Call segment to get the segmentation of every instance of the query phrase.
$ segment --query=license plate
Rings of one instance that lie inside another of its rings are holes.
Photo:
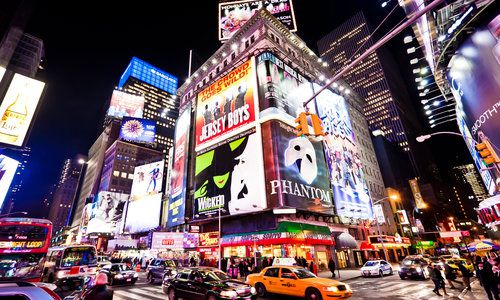
[[[129,278],[128,277],[127,282],[129,282],[133,279]]]

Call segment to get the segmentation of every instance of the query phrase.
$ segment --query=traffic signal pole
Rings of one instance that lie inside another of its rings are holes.
[[[427,6],[421,10],[417,12],[409,19],[389,33],[384,37],[378,41],[368,49],[361,55],[356,59],[350,63],[337,73],[330,79],[327,82],[323,87],[313,94],[311,98],[304,102],[303,105],[307,112],[307,107],[308,103],[318,96],[321,92],[327,88],[333,83],[342,77],[346,72],[350,70],[373,52],[382,46],[387,42],[397,35],[407,27],[411,25],[419,19],[423,15],[435,8],[445,0],[435,0]]]

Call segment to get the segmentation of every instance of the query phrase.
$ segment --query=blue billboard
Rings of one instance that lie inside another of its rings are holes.
[[[154,143],[155,136],[156,130],[156,122],[151,120],[129,117],[123,117],[122,124],[120,130],[119,139],[130,142],[151,144]]]
[[[128,79],[129,77],[133,77],[155,87],[165,91],[173,95],[175,95],[177,91],[178,83],[178,79],[174,76],[136,57],[133,57],[125,71],[120,78],[118,88],[122,88]]]

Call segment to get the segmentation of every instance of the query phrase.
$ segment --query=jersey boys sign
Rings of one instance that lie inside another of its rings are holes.
[[[196,143],[195,147],[198,148],[234,130],[252,122],[255,120],[255,89],[254,58],[251,59],[239,66],[228,74],[198,94],[197,102],[196,123]]]

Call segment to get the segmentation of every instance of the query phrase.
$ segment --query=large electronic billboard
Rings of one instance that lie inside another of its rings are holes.
[[[316,103],[319,117],[322,121],[324,130],[327,134],[324,138],[324,145],[326,158],[330,172],[330,177],[333,193],[333,197],[338,215],[348,217],[364,219],[373,219],[373,211],[367,185],[364,177],[360,155],[357,146],[348,111],[347,105],[343,97],[327,89],[316,97]],[[321,88],[315,84],[315,88]]]
[[[158,226],[160,221],[160,216],[162,196],[162,186],[163,180],[164,160],[135,167],[134,176],[130,195],[130,199],[127,206],[127,212],[124,224],[124,231],[130,233],[145,232]]]
[[[265,197],[262,155],[262,146],[260,137],[257,133],[247,132],[233,137],[205,152],[198,154],[195,160],[195,182],[194,205],[194,219],[206,218],[218,214],[221,208],[221,215],[233,215],[266,209],[266,197]]]
[[[500,14],[486,26],[479,26],[475,32],[462,44],[450,61],[448,68],[448,78],[450,82],[453,94],[457,102],[457,122],[476,164],[491,195],[500,189],[500,174],[495,169],[490,169],[483,163],[474,147],[474,143],[470,141],[472,139],[479,142],[486,138],[497,148],[500,147],[500,69],[500,55],[497,37],[500,20]]]
[[[191,121],[191,105],[188,105],[180,115],[176,122],[175,133],[175,139],[173,161],[171,176],[170,193],[168,211],[167,227],[178,225],[184,223],[186,198],[187,171],[188,163],[189,139],[189,132]]]
[[[115,233],[118,228],[116,228],[118,224],[121,224],[124,208],[130,195],[115,192],[101,191],[98,195],[96,200],[92,205],[91,215],[88,218],[86,233],[92,233],[96,232],[103,233]]]
[[[117,118],[129,117],[142,118],[143,116],[145,98],[142,96],[131,94],[116,90],[114,90],[110,101],[110,105],[106,115]]]
[[[24,143],[32,122],[41,96],[44,89],[45,83],[19,74],[15,74],[3,99],[0,106],[0,143],[16,146],[22,146]]]
[[[136,57],[132,57],[131,61],[124,72],[121,76],[118,84],[118,88],[122,88],[126,83],[130,77],[132,77],[169,93],[176,96],[178,84],[178,78]]]
[[[259,98],[260,118],[271,117],[283,118],[289,122],[293,122],[301,112],[305,111],[303,107],[303,103],[312,97],[313,93],[311,82],[290,66],[270,52],[264,52],[257,57],[257,71]],[[308,108],[311,113],[315,112],[314,103],[309,103]]]
[[[265,189],[269,199],[269,204],[275,207],[291,207],[328,214],[334,214],[328,169],[321,141],[314,141],[304,136],[298,137],[295,128],[279,121],[272,120],[262,124],[262,131],[263,147],[265,171]]]
[[[196,139],[195,146],[197,151],[215,141],[232,134],[237,134],[236,130],[245,130],[241,127],[247,128],[255,119],[256,104],[254,66],[254,57],[245,62],[217,81],[198,94],[197,98],[196,121]]]
[[[219,3],[219,40],[227,40],[249,20],[255,13],[260,8],[264,7],[276,18],[288,28],[292,32],[297,31],[292,2],[291,0],[273,0],[257,1],[253,0],[247,1],[236,1]]]
[[[2,207],[4,201],[16,172],[19,162],[15,160],[4,155],[0,155],[0,207]]]
[[[123,117],[122,122],[120,129],[119,138],[122,140],[130,142],[149,144],[153,144],[155,139],[156,129],[156,121],[146,119],[129,117]]]

